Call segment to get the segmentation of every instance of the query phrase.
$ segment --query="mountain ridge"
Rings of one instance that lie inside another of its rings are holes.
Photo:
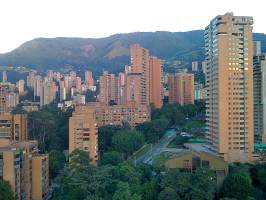
[[[166,31],[146,32],[122,33],[112,35],[107,37],[101,38],[58,37],[54,38],[37,38],[24,43],[12,51],[4,54],[0,54],[0,65],[11,66],[24,66],[35,69],[42,70],[72,67],[78,70],[90,69],[96,73],[100,74],[104,69],[115,73],[123,70],[125,64],[129,64],[129,49],[130,45],[137,43],[150,50],[151,54],[165,60],[166,68],[171,68],[177,61],[179,66],[180,67],[189,66],[191,61],[195,60],[202,61],[204,58],[204,30],[193,30],[195,31],[181,32],[170,32]],[[262,41],[262,48],[265,53],[266,51],[266,35],[262,33],[254,33],[254,40],[258,40]]]

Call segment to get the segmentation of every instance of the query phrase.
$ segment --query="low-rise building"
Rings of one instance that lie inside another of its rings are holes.
[[[214,171],[216,176],[217,185],[220,187],[224,179],[228,174],[228,163],[223,160],[223,158],[222,158],[210,153],[202,151],[199,152],[191,150],[187,150],[182,153],[180,153],[176,155],[170,159],[166,161],[165,165],[167,169],[173,169],[177,168],[183,170],[192,172],[194,170],[199,167],[206,168],[207,168]]]
[[[150,110],[149,106],[137,104],[133,102],[126,105],[119,105],[107,106],[103,104],[99,103],[91,103],[87,105],[95,108],[96,114],[96,118],[98,126],[113,125],[122,125],[123,122],[127,122],[131,126],[135,126],[138,124],[140,124],[150,120]]]

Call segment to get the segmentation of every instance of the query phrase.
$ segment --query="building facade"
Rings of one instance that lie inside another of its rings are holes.
[[[193,72],[197,72],[198,70],[198,61],[193,61],[192,64],[192,68],[191,68]]]
[[[42,85],[40,99],[40,104],[41,108],[43,106],[51,103],[55,100],[56,96],[56,87],[55,82],[51,81],[44,81]]]
[[[2,147],[0,147],[0,180],[4,180],[9,182],[13,191],[16,195],[16,199],[21,200],[43,200],[47,199],[49,187],[49,178],[48,155],[39,155],[37,147],[37,142],[33,141],[24,141],[20,142],[16,142]],[[40,157],[45,158],[37,166],[35,163]],[[43,172],[41,173],[35,173],[37,172]]]
[[[97,103],[92,103],[87,105],[88,107],[95,108],[96,116],[96,120],[99,127],[109,125],[122,125],[124,122],[129,124],[131,126],[135,126],[138,124],[140,124],[150,120],[150,110],[149,106],[143,105],[139,105],[133,102],[126,105],[119,105],[107,106],[103,104]]]
[[[76,105],[75,110],[72,114],[72,117],[69,118],[69,153],[73,152],[75,149],[79,149],[85,151],[89,153],[89,156],[95,164],[97,163],[98,159],[98,128],[96,118],[95,108],[94,107],[82,106],[77,106]]]
[[[254,139],[256,143],[266,143],[266,126],[265,122],[266,116],[266,54],[261,52],[260,46],[261,46],[259,42],[255,42],[254,48],[253,65],[253,87],[254,93],[253,91],[254,97]]]
[[[110,102],[114,102],[117,103],[118,101],[118,78],[113,74],[109,74],[106,70],[101,77],[100,75],[100,88],[99,101],[106,104],[107,106]]]
[[[150,68],[150,79],[149,83],[150,83],[149,95],[150,99],[150,103],[154,105],[156,108],[160,108],[162,106],[163,92],[163,77],[162,73],[161,60],[155,57],[150,57],[150,64],[149,62]]]
[[[193,74],[185,73],[178,73],[174,75],[169,75],[168,80],[169,100],[169,102],[170,104],[177,103],[181,105],[190,104],[194,104],[194,76]]]
[[[2,141],[3,142],[8,141],[8,142],[13,141],[23,141],[28,139],[27,117],[27,115],[23,114],[14,114],[16,115],[8,114],[1,114],[0,117],[0,145]]]
[[[253,48],[252,27],[253,21],[252,17],[240,16],[234,16],[233,13],[227,13],[224,15],[220,15],[214,18],[206,28],[204,36],[205,40],[206,62],[207,67],[206,86],[206,116],[209,147],[226,161],[231,162],[246,162],[251,160],[253,149],[253,140],[254,136],[253,121]]]
[[[94,82],[93,75],[91,71],[85,71],[85,81],[88,87],[94,86]]]

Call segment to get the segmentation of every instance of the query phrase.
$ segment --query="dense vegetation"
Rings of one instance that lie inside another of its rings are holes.
[[[114,165],[104,165],[97,167],[91,164],[86,153],[79,150],[77,150],[72,153],[70,161],[62,176],[57,179],[58,183],[55,191],[54,200],[68,200],[72,199],[79,200],[87,199],[110,200],[139,200],[143,199],[148,200],[164,200],[168,199],[171,200],[180,199],[185,197],[188,199],[213,199],[216,190],[214,174],[207,169],[199,169],[192,173],[182,172],[175,170],[164,173],[159,169],[155,169],[149,165],[142,165],[138,167],[134,167],[130,163],[126,162]]]
[[[0,180],[0,200],[15,200],[15,196],[11,188],[10,184],[6,181]]]
[[[177,200],[181,199],[194,200],[230,199],[243,200],[248,200],[255,199],[262,200],[266,198],[266,164],[260,164],[252,165],[242,164],[232,165],[230,168],[230,174],[225,180],[221,188],[217,188],[215,176],[211,170],[204,168],[198,168],[193,173],[177,170],[166,170],[162,168],[158,169],[150,165],[143,165],[135,167],[129,162],[124,162],[112,164],[110,163],[101,165],[97,167],[91,164],[86,152],[75,150],[70,156],[70,161],[64,170],[62,175],[56,179],[56,186],[53,200],[68,200],[72,199],[79,200],[166,200]]]
[[[71,109],[66,112],[62,112],[54,105],[51,106],[47,106],[39,111],[35,112],[31,112],[28,114],[29,126],[29,135],[30,139],[37,139],[39,144],[39,149],[44,152],[51,150],[64,150],[68,148],[68,120],[71,115]]]
[[[101,74],[104,69],[113,72],[118,72],[122,71],[125,64],[129,64],[129,46],[132,44],[137,43],[150,50],[151,54],[165,60],[165,66],[168,71],[172,71],[172,68],[178,68],[184,66],[189,67],[194,60],[202,61],[204,58],[204,43],[203,30],[196,30],[198,31],[180,32],[140,32],[125,34],[117,34],[109,37],[97,39],[75,38],[40,38],[32,40],[23,44],[19,47],[11,52],[6,54],[0,55],[0,65],[25,66],[37,69],[40,71],[45,71],[50,68],[57,69],[61,68],[66,69],[70,69],[73,65],[76,70],[90,69],[96,74]],[[260,34],[254,33],[254,40],[258,40],[262,41],[262,46],[264,53],[266,50],[266,38],[265,34]]]
[[[196,105],[189,105],[185,106],[165,104],[161,109],[152,109],[152,120],[143,124],[138,125],[135,129],[131,127],[126,123],[120,126],[107,126],[99,128],[99,138],[100,161],[97,167],[91,163],[87,153],[76,149],[70,156],[70,162],[65,162],[66,158],[63,152],[67,147],[68,130],[67,123],[68,118],[71,114],[71,109],[64,113],[53,106],[48,106],[37,112],[29,113],[30,122],[29,126],[30,130],[30,137],[39,141],[41,150],[49,153],[49,158],[50,176],[53,183],[54,191],[53,200],[68,200],[72,199],[81,200],[171,200],[187,199],[189,200],[228,199],[235,199],[239,200],[256,199],[261,200],[266,198],[266,164],[237,164],[230,166],[230,173],[220,188],[216,188],[216,182],[214,173],[208,169],[200,168],[196,169],[193,173],[177,170],[167,170],[162,167],[158,168],[154,166],[144,164],[142,165],[134,166],[128,158],[145,143],[155,143],[162,137],[164,132],[169,128],[175,128],[180,131],[185,129],[190,131],[203,123],[205,109],[203,102],[196,102]],[[0,183],[0,190],[9,186],[5,184]],[[174,142],[178,145],[181,139],[177,137]],[[2,195],[12,195],[12,193],[6,192]]]

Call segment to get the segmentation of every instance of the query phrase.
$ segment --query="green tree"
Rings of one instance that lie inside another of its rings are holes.
[[[132,195],[131,191],[130,190],[129,184],[126,182],[120,182],[117,184],[117,188],[113,196],[112,200],[141,200],[141,197],[139,195],[135,194]]]
[[[179,197],[174,189],[169,187],[166,187],[165,189],[161,191],[159,195],[158,200],[179,200],[179,199],[181,200],[181,198]]]
[[[28,114],[29,126],[29,138],[31,139],[38,140],[39,148],[43,153],[52,149],[63,150],[67,148],[68,140],[68,120],[72,113],[72,109],[70,109],[65,112],[63,112],[56,107],[56,105],[48,105],[43,108],[39,111],[35,112],[31,112]]]
[[[140,132],[133,130],[130,130],[126,131],[120,131],[115,135],[112,138],[112,148],[116,151],[122,153],[125,159],[129,157],[133,153],[141,147],[143,146],[144,142],[144,136]]]
[[[124,163],[119,164],[117,168],[118,175],[117,178],[122,181],[127,182],[132,186],[133,185],[140,185],[141,175],[136,169],[133,165],[127,162],[122,162]]]
[[[222,197],[226,197],[235,198],[240,200],[245,199],[249,196],[252,197],[254,194],[254,188],[252,184],[251,178],[250,178],[249,174],[239,173],[236,172],[231,174],[225,179],[221,189],[221,195]]]
[[[63,170],[65,164],[65,160],[66,160],[64,155],[63,152],[57,150],[53,150],[49,152],[49,172],[50,178],[54,178],[58,173],[61,170]]]
[[[111,165],[117,165],[122,162],[123,162],[123,159],[122,154],[116,151],[110,151],[105,153],[104,152],[101,162],[101,164],[104,165],[110,164]]]
[[[158,189],[157,185],[155,181],[148,181],[150,182],[146,182],[142,185],[141,189],[142,191],[141,193],[142,199],[149,200],[156,200],[158,195],[158,193],[159,187]]]
[[[118,125],[106,125],[108,126],[99,127],[98,132],[98,139],[100,154],[103,155],[103,153],[110,150],[112,146],[112,137],[120,131],[123,130],[127,130],[130,128]]]
[[[194,200],[211,200],[214,198],[216,190],[216,181],[214,173],[211,170],[203,168],[197,168],[194,173],[193,173],[191,178],[192,186],[190,192],[191,198]]]
[[[1,180],[0,183],[0,200],[15,200],[14,195],[14,194],[9,183],[9,182]]]

